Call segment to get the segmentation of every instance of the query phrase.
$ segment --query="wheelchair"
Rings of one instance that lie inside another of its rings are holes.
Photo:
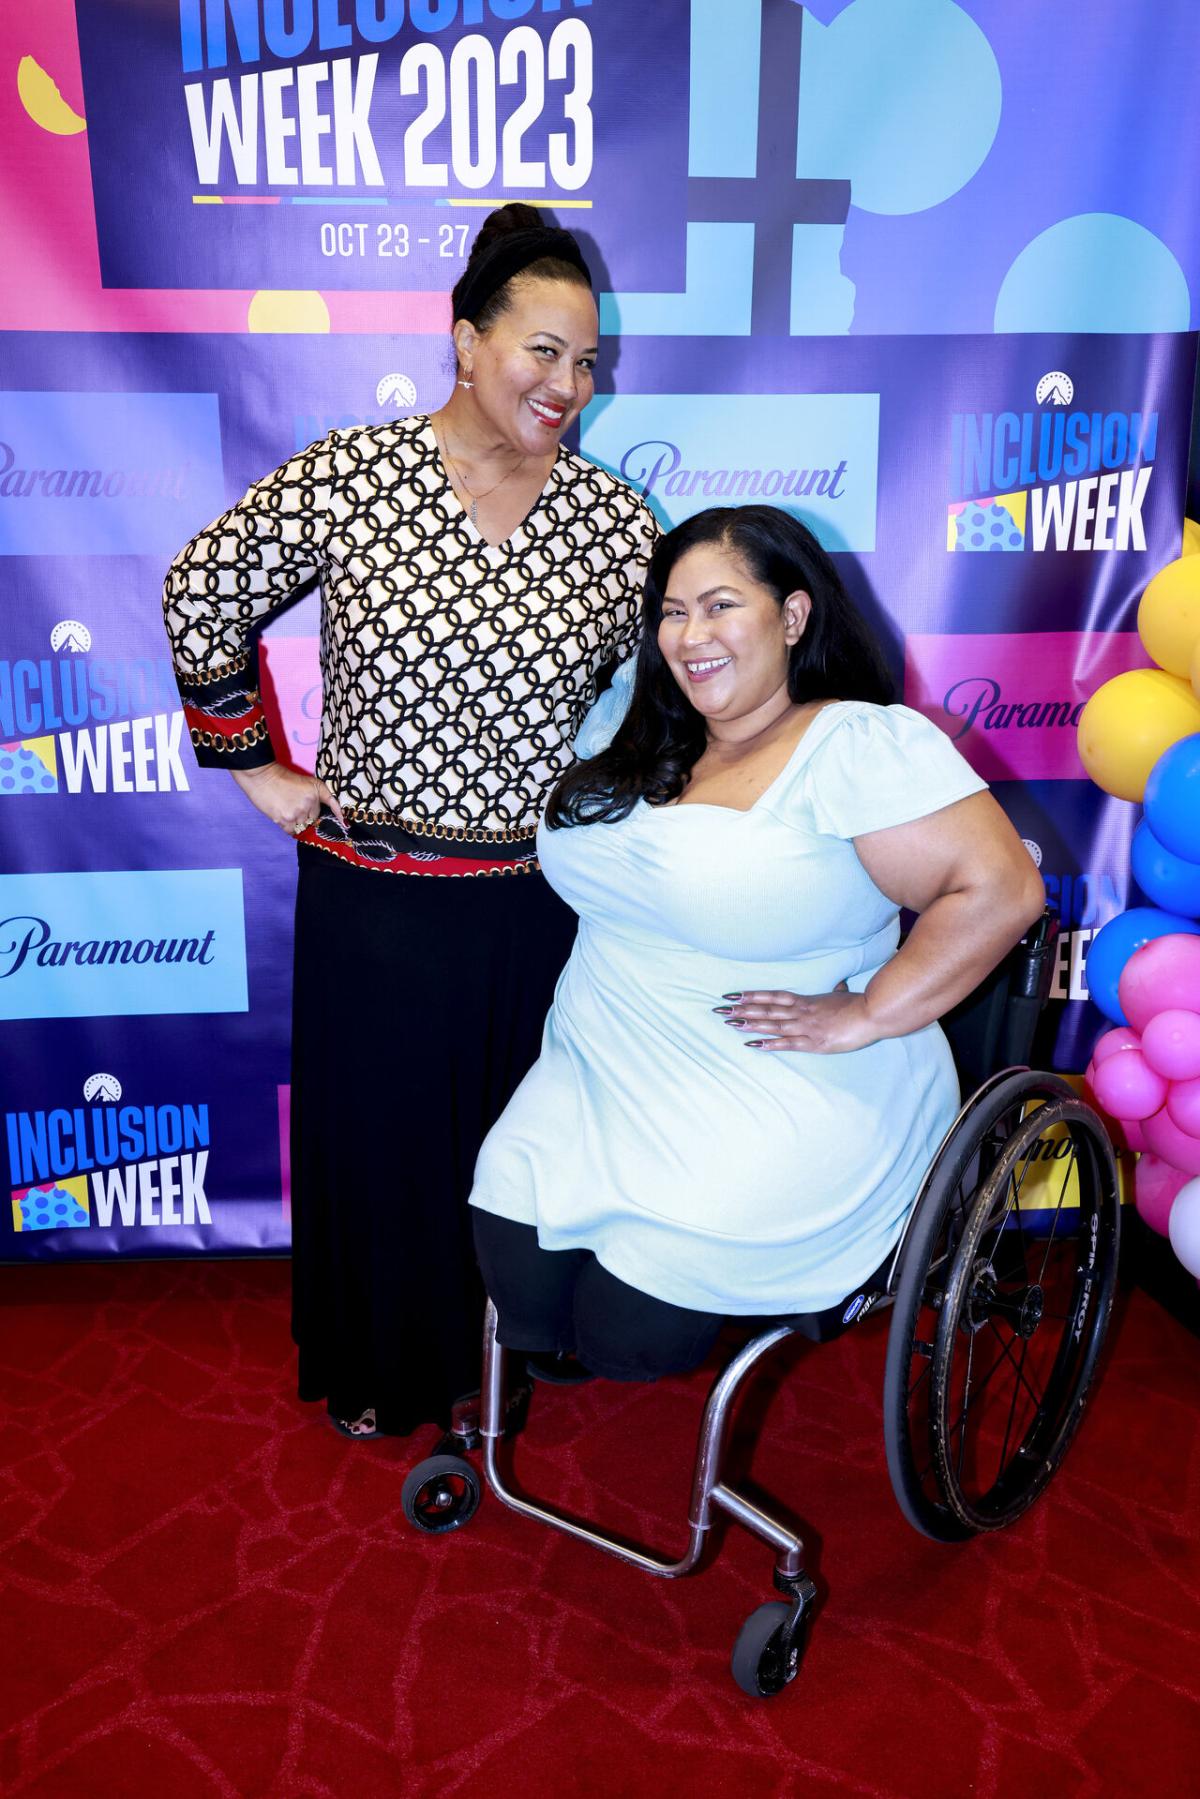
[[[1048,913],[982,985],[943,1021],[967,1099],[934,1156],[880,1287],[850,1297],[842,1319],[845,1329],[886,1308],[891,1312],[882,1395],[887,1469],[901,1511],[916,1531],[947,1544],[1003,1528],[1024,1514],[1060,1466],[1081,1419],[1106,1332],[1115,1288],[1120,1232],[1120,1201],[1114,1151],[1099,1117],[1062,1078],[1025,1067],[1051,978],[1056,926]],[[405,1516],[421,1532],[442,1533],[465,1526],[481,1502],[481,1479],[464,1452],[481,1449],[485,1483],[505,1506],[656,1576],[675,1579],[697,1569],[719,1513],[766,1541],[775,1553],[774,1585],[784,1597],[759,1606],[744,1622],[733,1647],[732,1675],[746,1695],[767,1699],[796,1678],[818,1593],[805,1568],[805,1544],[792,1528],[723,1479],[732,1409],[749,1375],[797,1327],[794,1319],[765,1320],[716,1377],[705,1404],[694,1463],[686,1550],[672,1561],[533,1500],[516,1489],[501,1462],[503,1441],[523,1426],[530,1387],[509,1391],[506,1350],[496,1341],[497,1311],[489,1301],[484,1324],[482,1393],[458,1404],[440,1450],[411,1469],[401,1492]]]

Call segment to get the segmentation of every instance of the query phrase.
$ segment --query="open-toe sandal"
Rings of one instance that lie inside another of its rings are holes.
[[[356,1419],[350,1420],[339,1419],[330,1415],[330,1421],[334,1429],[344,1436],[357,1441],[371,1440],[383,1434],[377,1427],[375,1407],[368,1407]]]

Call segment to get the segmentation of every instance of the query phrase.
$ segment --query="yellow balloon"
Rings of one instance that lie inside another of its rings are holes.
[[[1167,564],[1147,585],[1138,609],[1137,626],[1143,645],[1153,661],[1170,673],[1185,677],[1189,674],[1193,650],[1200,639],[1200,557],[1188,556]]]
[[[1166,749],[1183,737],[1200,731],[1200,701],[1185,680],[1156,668],[1128,671],[1104,683],[1085,705],[1078,724],[1078,753],[1088,774],[1099,787],[1116,797],[1141,802],[1151,769]]]
[[[1200,554],[1200,523],[1185,518],[1183,525],[1183,542],[1181,555],[1185,557]]]
[[[1198,641],[1193,651],[1190,671],[1191,683],[1194,694],[1200,699],[1200,641]]]

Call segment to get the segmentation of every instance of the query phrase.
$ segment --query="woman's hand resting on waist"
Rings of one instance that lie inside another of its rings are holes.
[[[864,994],[850,992],[844,980],[830,994],[802,995],[780,990],[757,991],[724,996],[724,1003],[715,1009],[728,1026],[744,1033],[747,1047],[764,1050],[818,1053],[841,1053],[865,1047],[879,1040],[883,1034],[871,1020]]]
[[[275,762],[255,769],[231,770],[233,778],[258,810],[272,822],[292,836],[298,836],[318,818],[323,804],[345,829],[345,820],[339,804],[324,781],[312,775],[302,774]]]

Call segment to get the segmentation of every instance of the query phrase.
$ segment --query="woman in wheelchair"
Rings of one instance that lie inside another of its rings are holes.
[[[606,695],[584,727],[580,761],[557,786],[538,836],[538,853],[548,881],[579,915],[578,939],[558,986],[539,1058],[482,1147],[473,1195],[477,1249],[504,1347],[576,1356],[591,1373],[639,1381],[698,1365],[727,1317],[783,1316],[819,1339],[849,1323],[856,1297],[877,1287],[926,1169],[959,1105],[957,1077],[938,1019],[975,987],[1043,910],[1041,878],[1005,816],[946,737],[919,714],[894,704],[884,661],[826,554],[802,524],[775,507],[749,506],[704,511],[662,538],[653,556],[644,597],[644,634],[626,716],[605,744]],[[918,916],[899,949],[900,908]]]

